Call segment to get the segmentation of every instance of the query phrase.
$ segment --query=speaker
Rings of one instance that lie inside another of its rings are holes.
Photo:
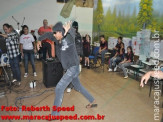
[[[3,66],[7,66],[5,65],[9,64],[9,59],[8,55],[4,53],[4,54],[1,55],[0,60],[0,65]]]
[[[43,82],[46,88],[55,87],[62,77],[63,75],[63,68],[61,64],[57,58],[56,58],[52,61],[48,61],[44,60],[42,61],[43,67]]]

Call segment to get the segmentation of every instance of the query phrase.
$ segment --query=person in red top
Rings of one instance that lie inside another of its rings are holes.
[[[47,57],[46,55],[47,53],[48,50],[48,57],[50,58],[55,57],[54,50],[54,42],[48,39],[46,39],[42,41],[42,47],[43,55],[43,59],[46,59]],[[40,36],[47,32],[52,32],[52,29],[49,25],[48,27],[48,23],[47,19],[44,19],[43,22],[43,26],[39,28],[38,33]]]

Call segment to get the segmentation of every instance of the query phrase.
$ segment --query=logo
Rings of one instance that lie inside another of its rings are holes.
[[[60,49],[64,51],[69,47],[66,41],[65,40],[64,38],[62,41],[62,49]]]

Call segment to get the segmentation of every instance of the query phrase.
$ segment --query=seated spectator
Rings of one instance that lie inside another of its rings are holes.
[[[117,69],[117,66],[119,63],[120,62],[123,60],[124,60],[125,51],[124,47],[124,43],[121,43],[120,47],[121,48],[117,50],[115,55],[110,59],[109,66],[109,71],[108,69],[109,72],[112,71],[112,67],[114,67],[114,71],[118,70]]]
[[[119,63],[118,67],[119,65],[119,69],[120,68],[123,70],[124,74],[125,78],[124,76],[125,79],[128,78],[128,73],[127,75],[126,67],[127,67],[133,64],[133,58],[134,54],[133,53],[132,48],[133,47],[129,46],[127,48],[127,54],[126,52],[125,57],[123,61]]]
[[[117,43],[115,47],[113,49],[111,53],[111,57],[113,57],[116,53],[116,52],[120,50],[121,44],[122,42],[123,44],[122,40],[123,38],[122,37],[118,37]]]
[[[24,77],[27,77],[28,75],[28,60],[30,60],[32,67],[33,71],[33,75],[36,76],[37,76],[35,68],[34,57],[34,52],[36,52],[36,50],[35,41],[33,37],[29,32],[28,26],[24,25],[22,28],[22,35],[20,37],[20,48],[22,56],[23,57],[24,57],[25,72]]]
[[[98,51],[96,52],[94,60],[94,64],[97,64],[97,57],[100,53],[101,55],[101,65],[104,65],[104,60],[105,56],[104,58],[106,52],[108,51],[108,44],[106,40],[105,41],[105,37],[106,36],[102,35],[100,37],[100,47]]]
[[[91,39],[89,35],[86,35],[84,40],[83,41],[83,51],[85,59],[85,68],[87,65],[88,70],[90,68],[89,63],[89,56],[91,51],[90,50],[90,45]]]

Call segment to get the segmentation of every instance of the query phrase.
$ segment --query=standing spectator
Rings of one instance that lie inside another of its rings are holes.
[[[11,69],[13,73],[13,81],[11,82],[15,82],[17,81],[19,86],[20,84],[21,86],[21,75],[19,61],[19,53],[20,55],[19,48],[19,39],[18,35],[14,32],[13,33],[11,26],[9,24],[5,24],[3,25],[3,29],[5,33],[6,34],[1,34],[1,36],[5,37],[6,41],[7,52],[9,57],[9,61],[11,68]]]
[[[90,68],[89,63],[90,47],[90,45],[91,39],[89,35],[87,35],[86,34],[85,39],[83,43],[83,51],[85,59],[85,68],[87,65],[88,70]]]
[[[118,64],[120,65],[118,65],[123,71],[125,77],[123,78],[127,79],[128,77],[127,73],[126,68],[127,67],[133,64],[133,59],[134,53],[133,55],[132,47],[130,46],[127,47],[127,52],[123,61]]]
[[[97,58],[98,54],[101,54],[101,65],[104,65],[104,60],[105,56],[104,58],[106,52],[108,51],[108,44],[106,40],[105,41],[105,37],[106,36],[102,35],[100,37],[100,47],[98,51],[96,52],[94,60],[94,64],[97,64]]]
[[[12,25],[10,25],[11,27],[11,31],[17,34],[18,38],[19,36],[18,32],[14,29]]]
[[[46,53],[47,54],[48,51],[48,57],[50,58],[55,57],[53,56],[55,55],[53,51],[52,53],[52,49],[54,52],[55,48],[54,50],[54,42],[48,39],[46,39],[42,41],[42,46],[43,58],[45,61],[47,57]],[[52,32],[52,29],[49,25],[48,27],[48,23],[47,19],[44,19],[43,22],[43,26],[39,28],[38,33],[40,36],[46,33],[47,32]]]
[[[35,68],[34,57],[34,52],[36,52],[36,47],[35,49],[36,45],[35,47],[35,41],[33,37],[29,32],[28,26],[26,25],[25,24],[22,28],[22,31],[23,33],[20,38],[20,45],[22,57],[24,57],[25,72],[24,77],[27,77],[28,75],[28,62],[29,58],[32,66],[34,76],[37,76]]]

